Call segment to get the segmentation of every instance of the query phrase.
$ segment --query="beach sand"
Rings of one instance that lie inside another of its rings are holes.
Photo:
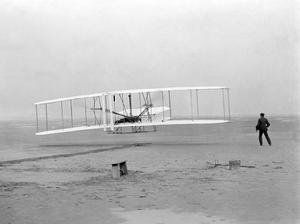
[[[1,131],[0,136],[2,143],[0,165],[0,223],[104,223],[131,223],[172,224],[183,223],[300,223],[299,206],[300,196],[299,167],[299,117],[275,117],[269,119],[271,123],[270,135],[273,142],[272,146],[259,147],[255,127],[256,118],[235,118],[231,124],[202,126],[182,126],[161,128],[154,133],[119,135],[111,135],[94,131],[39,138],[32,135],[35,127],[28,125],[28,131],[21,130],[24,124],[4,123],[5,130]],[[129,174],[118,179],[112,179],[111,163],[126,160]],[[229,160],[241,160],[241,165],[255,166],[252,168],[240,167],[240,169],[229,170],[227,166],[209,167],[206,162],[227,164]]]

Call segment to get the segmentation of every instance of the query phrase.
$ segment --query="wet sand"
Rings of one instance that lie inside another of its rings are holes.
[[[224,134],[220,129],[209,130],[209,136],[185,135],[176,134],[166,135],[164,139],[155,136],[160,134],[156,133],[151,136],[152,142],[147,139],[142,140],[132,135],[125,144],[99,146],[93,145],[81,155],[75,145],[66,153],[67,146],[56,148],[52,158],[46,151],[53,151],[51,147],[43,148],[44,159],[37,149],[33,160],[17,161],[11,163],[7,162],[0,164],[0,211],[1,223],[128,223],[232,223],[300,223],[299,206],[299,138],[295,136],[294,132],[270,132],[273,142],[272,147],[266,146],[261,147],[257,145],[257,133],[248,132],[247,127],[245,132],[238,131]],[[116,180],[111,178],[111,163],[126,160],[129,171],[128,175]],[[234,159],[241,160],[241,164],[254,166],[255,168],[242,168],[235,170],[228,170],[227,166],[208,168],[207,161],[225,164]],[[211,138],[211,132],[222,132],[215,135],[218,139]],[[131,141],[140,141],[142,144],[127,144]]]

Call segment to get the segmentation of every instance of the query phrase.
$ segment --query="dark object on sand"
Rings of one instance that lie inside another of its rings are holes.
[[[239,160],[231,160],[233,161],[229,161],[229,170],[236,169],[240,168],[241,165],[241,161]]]
[[[277,166],[273,169],[283,169],[283,167],[279,166]]]
[[[255,166],[251,165],[242,165],[239,167],[248,168],[255,168]]]
[[[117,179],[124,175],[127,175],[128,173],[126,162],[127,161],[123,161],[121,162],[112,164],[112,175],[114,179]]]

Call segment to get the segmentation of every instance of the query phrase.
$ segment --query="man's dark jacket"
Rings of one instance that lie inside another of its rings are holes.
[[[256,126],[256,130],[265,131],[269,130],[267,129],[270,125],[270,124],[266,118],[262,117],[263,118],[259,118],[258,121],[257,125]]]

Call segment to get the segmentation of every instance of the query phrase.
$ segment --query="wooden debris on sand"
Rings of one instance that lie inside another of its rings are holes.
[[[114,179],[117,179],[124,175],[127,175],[128,173],[126,162],[127,161],[123,161],[121,162],[120,162],[112,164],[112,175]]]
[[[216,160],[213,162],[207,161],[206,164],[206,168],[209,169],[210,169],[218,167],[228,167],[229,170],[234,169],[236,169],[240,167],[247,168],[255,168],[255,166],[251,165],[241,165],[241,161],[240,160],[236,160],[228,161],[230,162],[226,164],[222,164],[217,160]]]

